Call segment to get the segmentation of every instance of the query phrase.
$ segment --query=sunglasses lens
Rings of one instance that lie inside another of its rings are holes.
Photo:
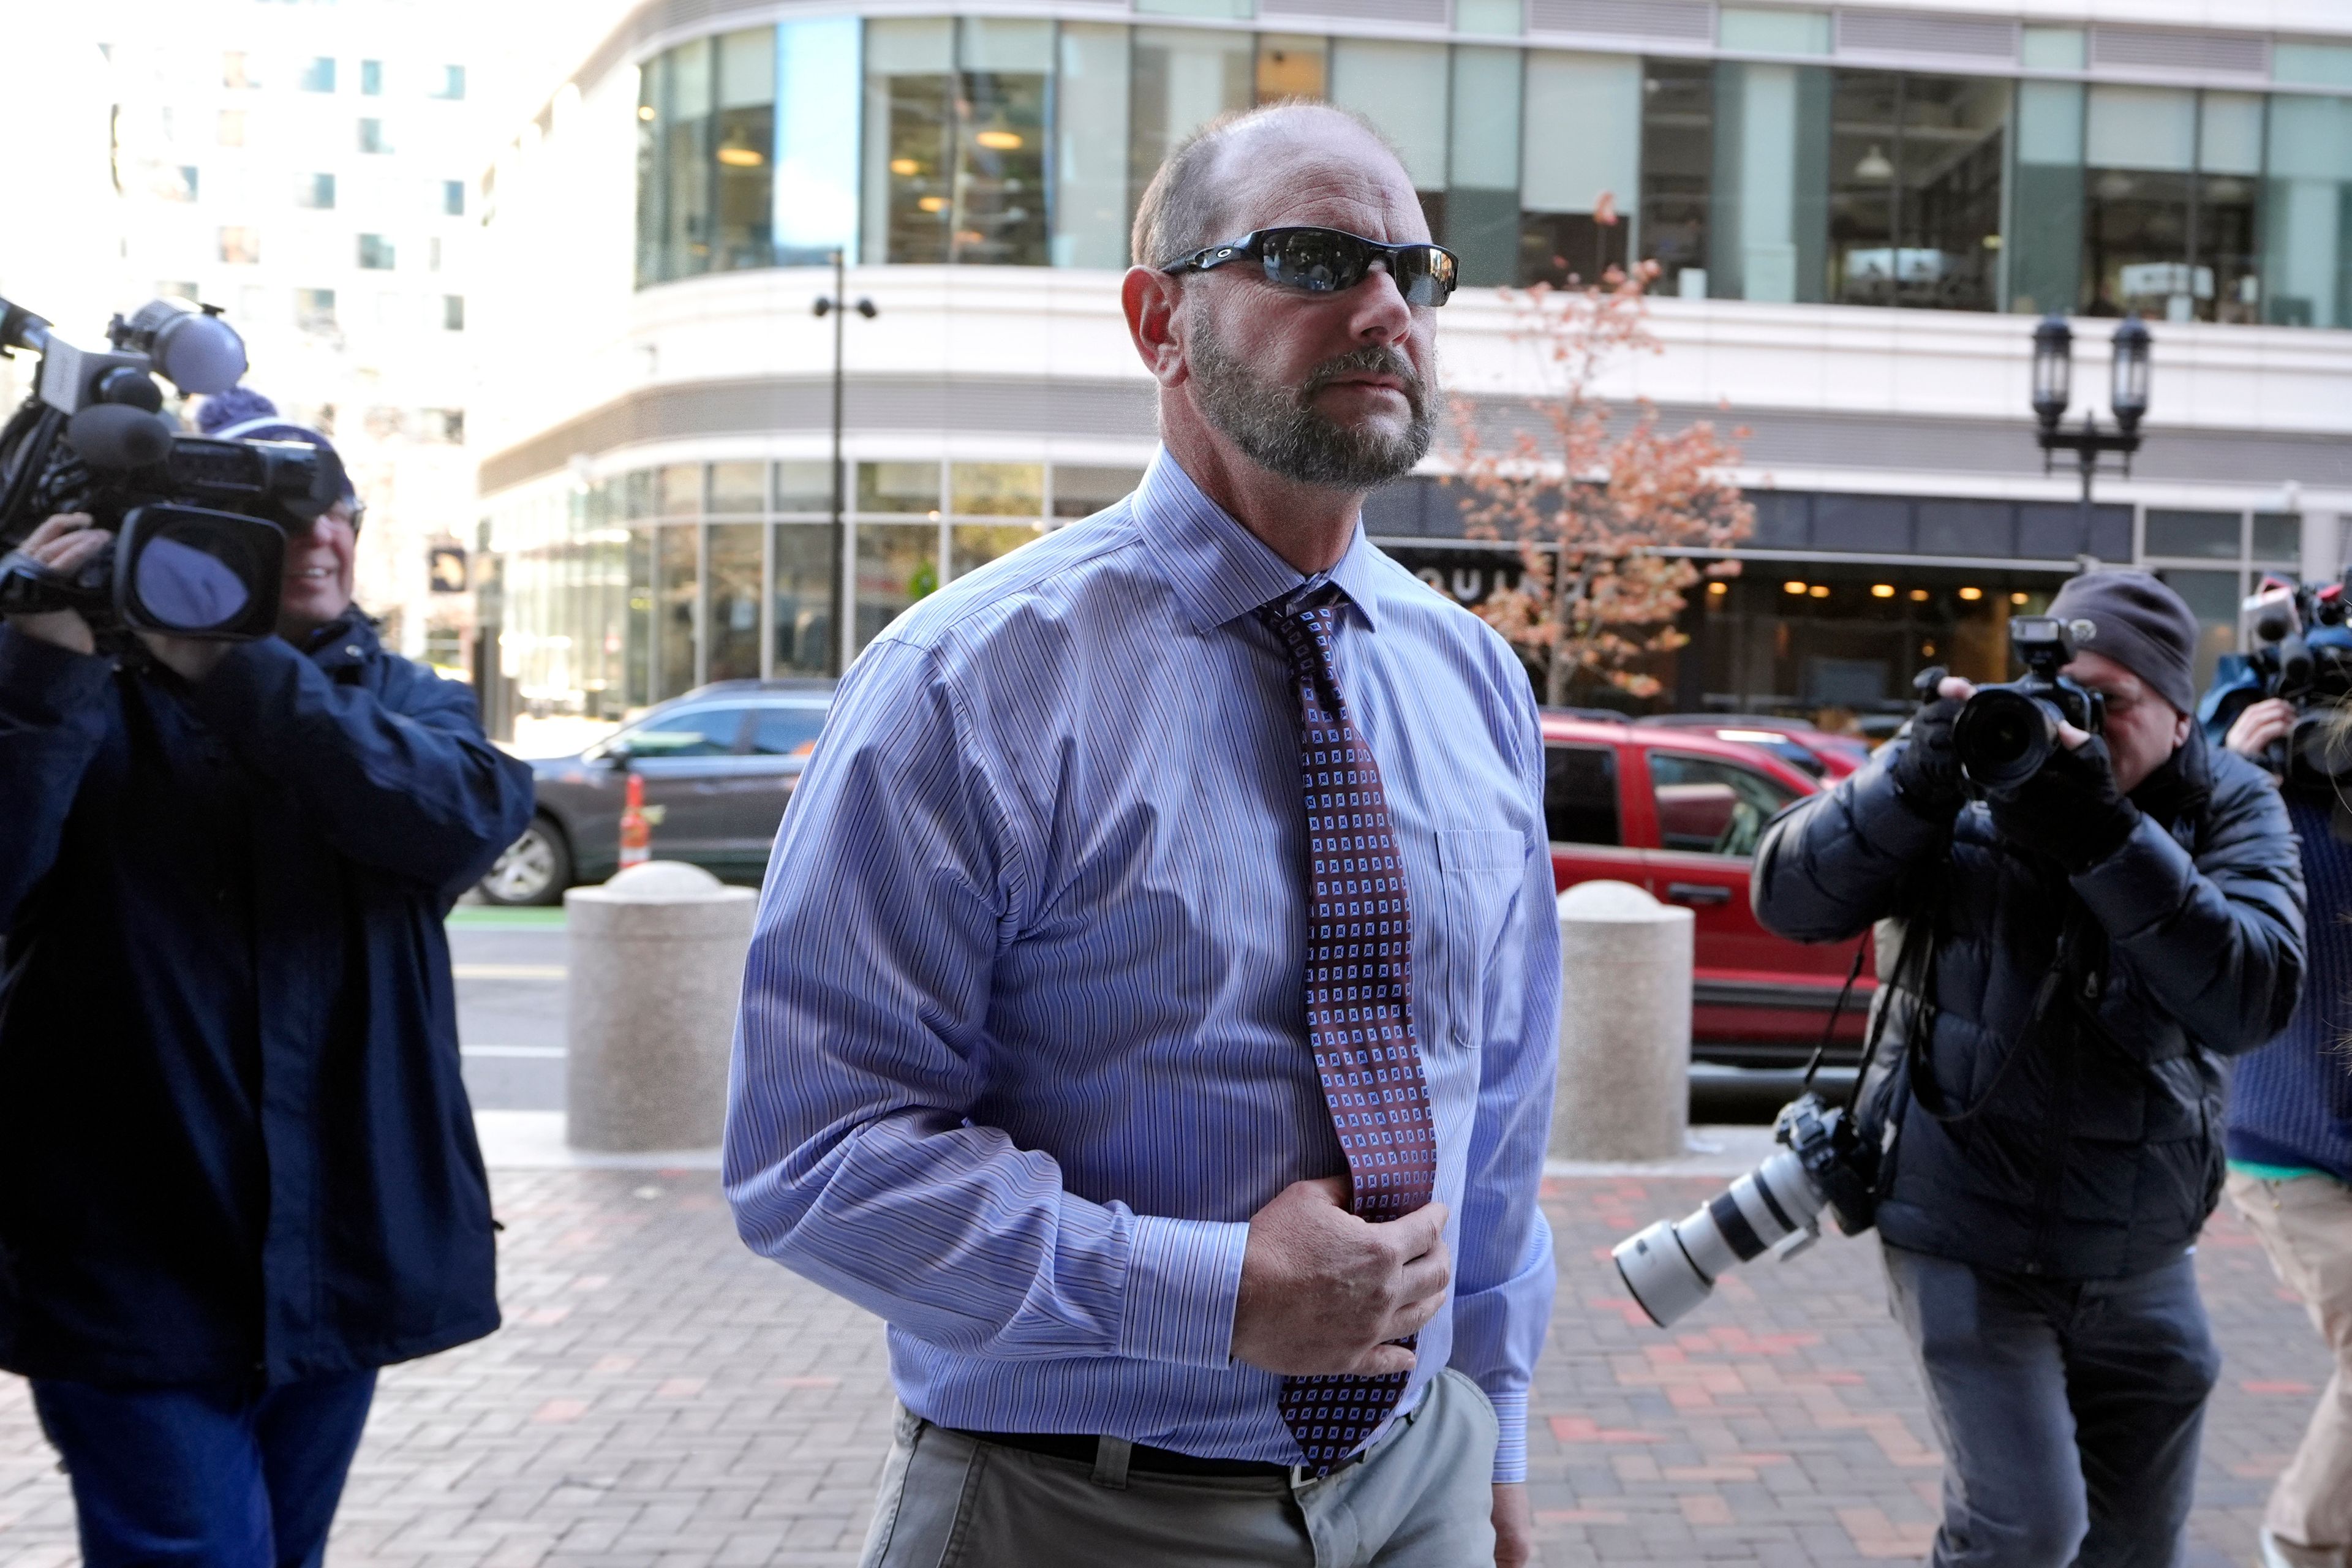
[[[1362,279],[1367,266],[1362,246],[1348,236],[1328,230],[1298,229],[1274,237],[1265,244],[1265,256],[1268,276],[1277,283],[1316,293],[1347,290]]]
[[[1409,304],[1434,307],[1445,303],[1455,287],[1456,258],[1435,246],[1408,247],[1400,253],[1395,262],[1398,283]]]

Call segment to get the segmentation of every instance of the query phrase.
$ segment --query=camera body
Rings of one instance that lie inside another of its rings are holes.
[[[2080,626],[2048,616],[2019,616],[2010,622],[2011,648],[2027,672],[2016,681],[1979,687],[1963,705],[1954,722],[1953,743],[1966,778],[1979,790],[2014,790],[2039,771],[2059,744],[2061,723],[2097,735],[2104,730],[2105,698],[2060,673],[2075,656]]]
[[[2271,743],[2261,762],[2294,787],[2328,788],[2352,780],[2352,738],[2339,711],[2352,698],[2352,635],[2346,582],[2302,585],[2272,575],[2242,605],[2241,627],[2249,651],[2221,656],[2214,682],[2200,701],[2198,718],[2210,743],[2221,745],[2236,717],[2255,701],[2277,698],[2292,703],[2296,716],[2289,735]]]
[[[1825,1209],[1846,1235],[1861,1234],[1875,1222],[1878,1151],[1860,1137],[1853,1114],[1809,1091],[1780,1110],[1774,1135],[1785,1147],[1680,1222],[1659,1221],[1616,1246],[1611,1255],[1629,1292],[1656,1325],[1668,1328],[1704,1300],[1722,1274],[1769,1251],[1782,1261],[1809,1247],[1821,1235],[1820,1216]]]
[[[0,432],[0,544],[16,545],[47,515],[83,510],[115,539],[73,574],[58,574],[18,549],[0,558],[0,614],[79,611],[110,652],[131,629],[217,640],[251,640],[275,632],[287,531],[305,529],[341,496],[345,476],[334,453],[301,443],[223,440],[183,435],[162,413],[158,371],[189,392],[224,390],[246,368],[242,342],[217,313],[170,300],[158,300],[110,324],[110,353],[78,350],[24,308],[0,300],[0,352],[23,349],[43,356],[35,393]]]

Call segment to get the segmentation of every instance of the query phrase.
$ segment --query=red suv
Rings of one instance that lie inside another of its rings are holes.
[[[1756,921],[1749,901],[1750,860],[1766,824],[1782,806],[1819,788],[1815,779],[1768,751],[1696,730],[1600,721],[1548,711],[1541,717],[1547,764],[1545,805],[1557,888],[1604,878],[1640,885],[1660,900],[1691,908],[1696,917],[1693,1036],[1694,1062],[1717,1068],[1784,1068],[1801,1066],[1816,1044],[1853,959],[1854,944],[1805,945],[1771,934]],[[1832,1058],[1849,1068],[1859,1054],[1872,981],[1865,973],[1839,1024]]]

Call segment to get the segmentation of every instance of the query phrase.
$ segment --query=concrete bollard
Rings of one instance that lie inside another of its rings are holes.
[[[1638,885],[1599,879],[1578,884],[1558,897],[1563,970],[1557,1090],[1549,1152],[1552,1158],[1588,1161],[1634,1161],[1678,1158],[1685,1152],[1695,931],[1692,910],[1661,904]]]
[[[721,1142],[731,1037],[758,895],[749,889],[725,887],[707,871],[681,862],[656,861],[627,868],[604,885],[572,889],[566,894],[569,983],[567,1142],[575,1149],[605,1152],[709,1149]]]

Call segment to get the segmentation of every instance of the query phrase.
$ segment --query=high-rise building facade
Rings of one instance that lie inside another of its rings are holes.
[[[250,386],[335,440],[369,509],[360,544],[359,595],[403,652],[461,670],[474,598],[466,591],[436,593],[428,575],[431,547],[471,536],[477,455],[467,451],[469,258],[479,232],[472,205],[481,142],[467,12],[445,0],[358,0],[345,4],[258,4],[252,0],[105,0],[45,26],[47,47],[20,62],[33,78],[45,59],[74,82],[52,139],[12,122],[11,164],[102,161],[110,184],[58,218],[54,243],[104,279],[69,305],[26,297],[72,342],[101,346],[106,315],[163,294],[218,305],[248,342]],[[11,206],[12,248],[26,251],[42,214]],[[22,80],[10,93],[40,100],[43,86]]]
[[[481,175],[485,384],[477,412],[483,539],[499,560],[502,670],[520,703],[607,719],[719,677],[822,671],[923,592],[1122,492],[1153,448],[1153,387],[1127,343],[1116,300],[1133,205],[1168,146],[1217,112],[1286,97],[1326,99],[1370,118],[1399,149],[1436,237],[1461,254],[1467,286],[1440,316],[1447,378],[1476,421],[1506,426],[1547,384],[1511,289],[1654,261],[1657,353],[1616,366],[1610,393],[1746,428],[1738,474],[1759,511],[1739,577],[1696,598],[1661,700],[1724,710],[1899,707],[1927,663],[1998,673],[2006,622],[2090,558],[2160,569],[2208,619],[2211,655],[2234,637],[2237,600],[2263,570],[2340,571],[2352,462],[2352,15],[2325,0],[2274,0],[2231,27],[2180,26],[2177,7],[1971,0],[1823,6],[1654,0],[1050,0],[990,5],[648,0],[613,30]],[[2026,400],[2032,319],[2075,315],[2078,387],[2101,388],[2111,319],[2139,314],[2155,331],[2155,405],[2132,477],[2105,479],[2086,511],[2068,473],[2045,478]],[[1444,437],[1422,474],[1373,498],[1367,528],[1439,589],[1472,602],[1519,569],[1510,548],[1465,538]],[[830,456],[835,326],[843,342],[847,559],[835,555]],[[813,315],[836,250],[874,317]],[[833,621],[836,571],[851,613]]]

